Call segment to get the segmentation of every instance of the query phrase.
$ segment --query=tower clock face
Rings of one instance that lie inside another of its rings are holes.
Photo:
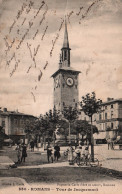
[[[70,77],[66,79],[68,80],[66,81],[68,86],[71,86],[69,87],[73,86],[74,82],[73,78]]]

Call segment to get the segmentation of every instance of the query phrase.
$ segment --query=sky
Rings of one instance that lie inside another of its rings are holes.
[[[68,32],[69,42],[71,50],[71,67],[81,72],[79,76],[79,102],[82,96],[95,91],[97,97],[106,102],[107,97],[115,98],[122,98],[122,27],[121,23],[122,13],[122,0],[57,0],[47,0],[43,1],[37,0],[0,0],[0,107],[7,107],[10,111],[17,110],[20,112],[37,116],[44,113],[53,107],[53,78],[50,76],[58,69],[59,63],[59,58],[63,44],[64,30],[64,19],[66,16]]]

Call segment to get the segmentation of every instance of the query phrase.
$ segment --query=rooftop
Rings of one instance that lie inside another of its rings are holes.
[[[107,101],[102,103],[102,105],[105,105],[114,103],[118,102],[122,102],[122,98],[115,99],[113,98],[107,98]]]
[[[7,108],[3,108],[3,110],[0,109],[0,115],[9,115],[7,116],[11,115],[15,115],[18,116],[16,115],[21,116],[28,116],[35,117],[32,115],[21,113],[17,111],[8,111]]]

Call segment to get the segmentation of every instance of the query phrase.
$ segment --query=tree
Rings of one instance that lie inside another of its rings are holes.
[[[57,135],[61,135],[64,136],[65,140],[65,142],[67,142],[68,130],[69,125],[67,121],[63,119],[64,120],[60,119],[58,122],[58,123],[57,127],[58,125]]]
[[[71,123],[75,121],[78,117],[78,113],[77,109],[70,106],[69,107],[65,107],[63,111],[62,112],[63,116],[66,121],[68,121],[69,127],[69,143],[71,143]]]
[[[51,138],[52,140],[52,136],[54,141],[55,137],[54,132],[58,121],[59,115],[59,113],[55,108],[54,106],[53,110],[50,110],[44,115],[41,114],[39,117],[34,120],[30,121],[27,123],[26,123],[24,127],[25,127],[25,132],[31,139],[33,135],[33,138],[37,140],[38,139],[40,143],[40,137],[44,138],[43,139],[44,144],[46,145],[46,138],[47,138],[49,142]]]
[[[101,106],[102,100],[98,99],[96,99],[96,95],[95,92],[92,92],[90,95],[89,93],[82,97],[82,102],[81,100],[80,105],[85,114],[88,115],[91,121],[91,153],[92,161],[94,161],[94,146],[93,131],[92,122],[92,118],[94,114],[100,112],[101,108]]]
[[[40,115],[39,122],[40,132],[41,130],[41,135],[43,139],[44,145],[44,150],[46,147],[46,137],[48,137],[48,142],[49,140],[49,131],[48,133],[49,129],[49,120],[47,116],[48,115]]]
[[[74,132],[77,136],[77,141],[79,141],[79,134],[83,135],[82,136],[82,140],[83,138],[83,136],[87,136],[87,139],[90,141],[89,137],[91,132],[91,124],[87,123],[89,122],[85,120],[76,120],[73,124],[73,126],[72,126],[74,130]],[[98,133],[98,131],[97,127],[93,125],[92,127],[93,129],[93,133]]]
[[[36,133],[38,133],[37,128],[38,130],[37,126],[38,122],[38,118],[33,118],[35,119],[30,120],[26,123],[25,121],[24,126],[24,130],[26,134],[26,136],[28,139],[29,140],[33,138],[35,138]]]
[[[83,136],[86,135],[85,130],[87,126],[88,122],[87,124],[87,121],[79,120],[75,120],[75,121],[72,125],[71,127],[73,128],[73,132],[76,136],[77,142],[78,145],[80,138],[79,136],[82,135],[82,140],[83,138]]]
[[[46,136],[47,137],[49,142],[53,137],[53,141],[55,145],[55,132],[56,126],[58,122],[59,118],[59,111],[56,110],[54,106],[53,110],[50,109],[43,117],[41,114],[40,119],[40,127],[43,132],[44,138],[44,140]]]

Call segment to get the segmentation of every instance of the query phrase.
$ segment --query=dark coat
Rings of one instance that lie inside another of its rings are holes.
[[[60,157],[60,147],[58,145],[54,147],[55,152],[54,150],[54,156],[58,158]]]
[[[34,148],[34,142],[32,140],[30,143],[31,148]]]
[[[26,146],[23,146],[22,151],[22,157],[27,157],[27,155]]]
[[[50,156],[52,155],[52,150],[51,146],[47,146],[47,155]]]

